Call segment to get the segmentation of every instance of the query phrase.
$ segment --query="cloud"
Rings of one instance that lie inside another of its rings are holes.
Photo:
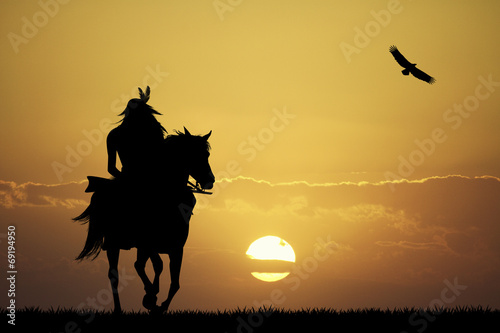
[[[273,183],[269,181],[246,176],[239,176],[232,178],[223,178],[216,180],[216,183],[232,183],[240,181],[248,181],[260,184],[264,184],[270,186],[270,187],[304,185],[310,187],[325,187],[349,185],[363,186],[368,185],[406,184],[419,184],[434,180],[457,179],[465,179],[469,180],[474,179],[478,179],[495,180],[500,182],[500,178],[488,175],[471,177],[460,175],[448,175],[446,176],[435,176],[412,180],[405,179],[395,180],[387,180],[376,182],[369,182],[365,181],[355,182],[335,182],[315,183],[311,183],[307,181],[294,181]]]
[[[219,180],[215,187],[213,196],[200,198],[198,209],[208,208],[221,210],[230,208],[234,213],[238,208],[246,213],[255,212],[270,214],[274,211],[284,213],[288,211],[303,212],[305,216],[320,217],[336,213],[339,217],[358,220],[386,217],[396,229],[409,233],[415,232],[417,221],[421,221],[420,227],[432,228],[439,225],[446,226],[445,220],[453,219],[452,226],[467,230],[474,225],[473,221],[487,219],[500,213],[500,178],[491,176],[471,177],[456,175],[439,177],[429,177],[424,179],[408,181],[395,181],[390,184],[395,188],[394,192],[385,182],[369,183],[365,182],[355,183],[331,183],[313,184],[301,181],[274,183],[264,180],[257,180],[250,177],[240,177]]]
[[[414,232],[416,227],[416,221],[420,219],[423,226],[428,227],[443,224],[442,218],[446,215],[454,219],[453,224],[458,224],[467,229],[473,224],[464,217],[475,215],[474,219],[487,218],[492,210],[498,213],[500,189],[500,179],[492,176],[470,177],[451,175],[442,177],[433,177],[410,181],[393,181],[396,191],[392,192],[385,182],[371,183],[333,183],[313,184],[301,181],[282,183],[274,183],[264,180],[257,180],[250,177],[240,177],[219,180],[213,196],[201,198],[201,202],[208,202],[212,209],[229,209],[233,211],[239,209],[247,213],[254,211],[265,212],[275,212],[308,210],[309,216],[315,216],[336,213],[339,217],[358,220],[362,219],[385,218],[395,227],[409,233]],[[466,210],[467,214],[461,214]]]
[[[335,183],[331,182],[321,183],[311,183],[307,181],[297,181],[283,182],[273,183],[269,181],[256,179],[252,177],[242,176],[238,176],[233,178],[223,178],[215,181],[218,183],[231,183],[241,181],[248,181],[260,184],[264,184],[272,187],[281,186],[285,186],[304,185],[310,187],[324,187],[344,185],[364,185],[369,183],[364,181],[360,182],[343,182]]]
[[[310,217],[314,217],[317,213],[309,207],[308,199],[304,196],[294,196],[280,200],[278,199],[270,208],[260,207],[260,206],[242,199],[231,199],[229,198],[224,200],[225,208],[224,208],[227,212],[242,213],[249,213],[267,216],[284,216],[289,215]]]
[[[371,223],[382,219],[388,224],[394,224],[393,226],[398,229],[410,231],[411,227],[415,225],[415,222],[412,222],[410,218],[406,216],[404,210],[396,210],[380,204],[372,204],[364,203],[351,206],[339,208],[331,210],[343,220],[355,223],[365,222],[366,223]]]
[[[386,279],[388,275],[394,282],[409,281],[418,272],[433,272],[425,275],[446,278],[450,272],[471,276],[471,269],[465,266],[474,267],[476,275],[492,279],[500,276],[498,269],[492,267],[492,263],[500,263],[500,247],[496,235],[500,234],[500,179],[492,176],[472,177],[452,175],[443,177],[431,177],[419,180],[394,182],[395,192],[382,183],[330,183],[316,184],[300,181],[277,183],[245,177],[219,180],[212,196],[197,195],[198,201],[189,242],[200,249],[219,248],[235,253],[243,252],[252,241],[264,235],[273,234],[282,237],[292,244],[298,255],[306,256],[313,251],[317,237],[330,236],[330,241],[349,251],[339,251],[333,257],[338,267],[328,273],[340,278],[348,276],[362,278],[367,270],[373,279]],[[86,182],[51,185],[31,183],[17,184],[13,182],[0,181],[0,204],[4,209],[5,216],[14,221],[22,219],[23,208],[33,207],[55,207],[54,214],[64,212],[68,208],[87,205],[90,196],[84,192]],[[219,258],[222,252],[217,252],[212,255]]]
[[[54,207],[59,206],[67,208],[71,208],[88,205],[88,195],[84,195],[84,187],[87,181],[52,185],[43,184],[31,182],[20,184],[10,181],[0,180],[0,207],[7,208],[32,207]]]
[[[445,244],[435,243],[429,242],[431,243],[418,243],[406,241],[400,241],[396,242],[392,241],[376,241],[375,244],[380,246],[387,247],[398,247],[415,250],[433,250],[444,251],[448,250],[447,246]]]
[[[214,212],[214,218],[224,219],[227,213],[235,227],[248,233],[255,232],[285,234],[288,242],[297,244],[300,252],[308,249],[318,235],[331,235],[333,241],[351,249],[338,254],[335,258],[340,265],[335,274],[363,277],[363,270],[369,271],[374,278],[393,279],[395,283],[410,283],[421,273],[430,278],[442,279],[453,273],[473,277],[469,267],[475,267],[477,275],[499,277],[499,270],[490,268],[492,264],[500,261],[500,247],[495,236],[500,233],[500,178],[492,176],[471,177],[459,175],[447,175],[414,180],[392,181],[394,192],[386,181],[373,183],[364,182],[352,183],[312,183],[301,181],[274,183],[249,177],[240,177],[219,180],[219,189],[208,199],[207,212],[200,211],[200,216]]]

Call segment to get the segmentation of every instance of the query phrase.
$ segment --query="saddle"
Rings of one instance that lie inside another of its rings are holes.
[[[89,193],[106,188],[110,188],[109,187],[113,181],[112,179],[105,178],[93,176],[88,176],[87,178],[89,183],[85,191],[85,192]]]

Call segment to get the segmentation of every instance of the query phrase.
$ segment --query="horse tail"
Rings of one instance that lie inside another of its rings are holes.
[[[104,234],[101,227],[98,222],[100,220],[95,218],[92,213],[95,211],[95,204],[91,199],[91,202],[85,211],[81,214],[72,220],[82,223],[80,224],[89,224],[87,238],[83,249],[79,255],[74,259],[80,261],[87,258],[93,260],[98,256],[102,248],[104,241]]]
[[[89,222],[90,221],[90,217],[93,206],[92,203],[86,208],[86,209],[83,213],[76,217],[72,219],[72,220],[76,222],[80,222],[81,224],[85,224]]]

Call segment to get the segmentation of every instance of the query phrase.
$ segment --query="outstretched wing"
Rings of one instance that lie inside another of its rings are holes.
[[[415,67],[415,68],[411,70],[411,74],[415,77],[426,82],[430,84],[432,84],[436,82],[435,78],[432,77],[419,69]]]
[[[399,65],[405,68],[411,67],[412,64],[403,56],[397,48],[396,46],[392,45],[389,50]]]

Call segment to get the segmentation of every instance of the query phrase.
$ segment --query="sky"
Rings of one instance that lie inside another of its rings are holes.
[[[498,36],[500,5],[497,1],[295,1],[228,1],[20,1],[8,0],[0,3],[0,95],[3,103],[0,115],[0,238],[2,269],[7,270],[7,227],[16,227],[16,306],[112,308],[105,255],[81,264],[73,260],[85,242],[86,227],[70,222],[88,206],[90,195],[84,192],[87,175],[107,177],[105,140],[130,98],[138,97],[137,87],[151,86],[150,105],[163,114],[157,118],[170,133],[185,126],[192,134],[212,133],[210,163],[217,179],[212,196],[199,195],[184,253],[180,290],[172,302],[171,309],[227,309],[267,305],[286,308],[321,307],[338,308],[482,305],[500,309],[500,246],[500,149],[500,76]],[[257,280],[251,274],[252,262],[245,254],[252,241],[267,235],[280,236],[295,249],[296,261],[287,278],[273,283]],[[133,268],[134,251],[122,251],[120,259],[121,297],[125,310],[141,310],[143,287]],[[432,85],[403,74],[388,49],[395,44],[404,56],[438,81]],[[159,299],[165,299],[170,277],[164,271]]]

